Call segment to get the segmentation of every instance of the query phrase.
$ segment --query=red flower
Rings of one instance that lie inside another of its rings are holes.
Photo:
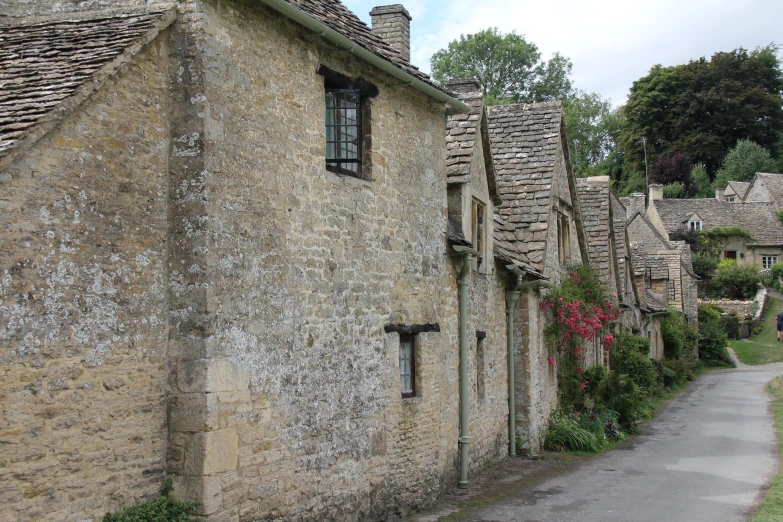
[[[554,360],[553,356],[549,356],[547,360],[550,365],[552,365],[554,364]]]

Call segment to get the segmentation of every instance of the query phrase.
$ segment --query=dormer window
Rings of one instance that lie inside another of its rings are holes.
[[[691,230],[695,230],[697,231],[702,230],[702,225],[703,225],[702,221],[698,220],[690,220],[688,228]]]
[[[735,202],[735,196],[726,196],[725,199],[726,202]]]

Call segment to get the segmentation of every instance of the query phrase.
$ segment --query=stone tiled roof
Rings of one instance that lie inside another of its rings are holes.
[[[630,243],[632,263],[633,265],[633,274],[636,276],[644,275],[646,266],[644,245],[640,242],[632,241]]]
[[[741,201],[744,200],[746,194],[751,184],[750,182],[729,181],[727,184],[727,190],[730,186],[736,195],[739,197]]]
[[[551,210],[551,192],[562,121],[562,102],[556,102],[488,107],[488,123],[498,194],[502,202],[495,211],[503,218],[505,228],[497,227],[495,237],[496,248],[504,248],[509,256],[543,271],[548,223]]]
[[[349,9],[338,0],[285,0],[289,3],[335,31],[369,51],[394,65],[405,72],[438,89],[447,94],[452,94],[432,81],[430,77],[406,60],[403,55],[375,33]]]
[[[115,10],[10,22],[0,26],[0,166],[11,161],[14,152],[19,153],[40,138],[109,77],[175,19],[177,10],[170,4],[158,4],[147,8]]]
[[[690,216],[697,214],[703,220],[703,229],[709,229],[714,227],[735,225],[749,231],[753,238],[748,245],[783,245],[783,224],[779,221],[771,204],[767,203],[731,203],[714,199],[665,199],[652,202],[660,217],[668,234],[686,225]]]
[[[645,301],[646,307],[649,311],[654,312],[666,312],[668,309],[668,304],[664,295],[656,293],[649,289],[645,289]]]
[[[757,173],[753,183],[762,182],[765,187],[774,201],[779,207],[783,206],[783,174],[761,173]]]
[[[610,222],[610,190],[608,177],[586,178],[577,179],[577,189],[582,215],[582,220],[585,233],[590,263],[605,282],[612,276],[610,264],[613,263],[612,254],[611,236],[614,228]]]

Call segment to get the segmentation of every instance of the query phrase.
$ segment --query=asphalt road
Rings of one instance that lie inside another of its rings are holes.
[[[748,521],[778,469],[778,446],[769,406],[771,398],[764,392],[765,384],[781,371],[781,365],[712,372],[704,375],[668,404],[658,417],[643,426],[640,434],[613,451],[585,461],[537,484],[471,513],[467,520],[501,522],[721,522]]]

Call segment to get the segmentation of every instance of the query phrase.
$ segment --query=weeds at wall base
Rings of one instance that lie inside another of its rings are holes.
[[[774,522],[783,520],[783,473],[779,473],[773,481],[762,503],[754,515],[750,522]],[[778,437],[781,444],[781,455],[783,455],[783,376],[778,376],[767,385],[767,389],[774,398],[772,405],[772,409]]]

